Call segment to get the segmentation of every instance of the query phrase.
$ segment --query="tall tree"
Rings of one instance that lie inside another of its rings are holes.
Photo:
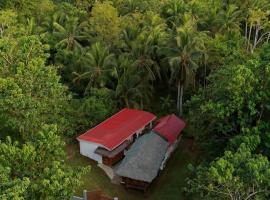
[[[91,88],[85,97],[80,99],[77,99],[74,106],[77,110],[74,114],[75,120],[77,121],[78,127],[77,125],[78,132],[82,132],[85,131],[91,127],[95,126],[96,124],[100,123],[108,117],[115,113],[117,107],[115,98],[115,94],[114,90],[112,90],[105,88]]]
[[[89,20],[89,28],[91,32],[92,35],[94,35],[93,39],[97,42],[99,42],[109,46],[115,45],[119,42],[120,36],[121,30],[122,32],[121,24],[121,20],[118,13],[117,9],[108,1],[107,2],[101,3],[96,3],[93,8],[92,11],[92,15],[90,19]]]
[[[240,29],[241,15],[241,11],[237,6],[233,4],[229,4],[225,10],[222,10],[219,12],[215,22],[219,32],[228,32],[239,31]]]
[[[96,43],[91,46],[89,50],[86,54],[87,69],[82,74],[74,73],[75,77],[74,82],[78,81],[82,79],[87,79],[88,83],[85,89],[85,95],[91,87],[103,87],[108,83],[110,75],[113,72],[114,68],[114,55],[110,53],[108,49],[103,46],[99,43]]]
[[[270,175],[270,164],[267,158],[261,155],[252,154],[251,149],[247,148],[245,144],[241,144],[239,148],[235,153],[230,151],[226,151],[223,156],[210,163],[209,167],[201,167],[197,168],[197,174],[196,178],[188,182],[191,186],[191,190],[189,190],[192,194],[196,193],[198,194],[197,198],[211,200],[229,199],[231,200],[244,199],[242,200],[264,199],[268,199],[270,192],[270,185],[269,181]]]
[[[144,72],[146,76],[151,78],[153,80],[161,78],[160,71],[161,71],[160,60],[160,52],[163,47],[167,44],[168,40],[168,34],[166,31],[167,27],[163,19],[159,17],[159,16],[152,12],[146,12],[143,18],[143,24],[141,24],[142,27],[139,33],[130,44],[131,44],[130,48],[130,53],[131,57],[133,57],[135,61],[133,65]]]
[[[146,77],[143,71],[137,69],[133,67],[129,67],[131,68],[124,68],[121,74],[118,74],[118,83],[116,89],[116,97],[120,99],[125,106],[129,108],[134,107],[138,107],[143,108],[144,104],[145,101],[150,99],[151,95],[152,87],[150,83],[148,82],[152,79],[150,77]]]
[[[14,178],[11,175],[11,169],[9,168],[4,168],[0,163],[0,198],[4,200],[14,199],[23,200],[26,198],[26,191],[30,184],[30,180],[27,178],[22,179]]]
[[[270,7],[269,1],[265,0],[258,0],[234,1],[234,0],[231,2],[238,6],[240,11],[241,11],[241,18],[244,25],[245,23],[244,29],[243,27],[243,32],[246,38],[246,48],[249,52],[253,53],[256,48],[262,44],[269,41],[270,37],[269,24],[268,20],[269,16],[269,12],[268,11]]]
[[[268,88],[270,83],[269,76],[269,46],[267,45],[261,50],[262,52],[254,58],[241,65],[229,65],[223,66],[213,72],[208,78],[208,84],[205,90],[201,90],[198,95],[194,95],[189,103],[189,112],[190,122],[194,127],[194,131],[202,143],[205,141],[209,147],[210,146],[214,153],[220,152],[223,146],[227,144],[228,140],[235,136],[240,134],[241,131],[257,125],[260,121],[264,121],[266,113],[268,113],[269,92]]]
[[[9,35],[13,33],[11,32],[16,32],[15,29],[16,26],[21,26],[18,23],[17,19],[17,15],[14,11],[8,10],[2,10],[4,11],[0,11],[0,38],[4,37]]]
[[[65,161],[64,143],[60,137],[56,135],[56,126],[43,126],[40,131],[35,134],[35,138],[28,140],[28,142],[21,144],[18,142],[14,142],[8,137],[5,142],[0,141],[0,171],[5,170],[7,171],[4,178],[2,177],[2,172],[0,177],[4,179],[4,182],[0,181],[0,195],[5,199],[11,199],[8,197],[19,197],[16,199],[70,199],[77,186],[80,184],[80,177],[89,169],[83,168],[73,169],[66,164]],[[9,184],[10,188],[6,188]],[[18,185],[14,185],[15,182]]]
[[[56,22],[54,22],[54,29],[55,29],[53,33],[55,37],[60,41],[56,43],[56,48],[65,48],[70,51],[80,48],[82,48],[80,41],[87,39],[88,38],[84,35],[83,35],[81,31],[82,29],[81,25],[79,23],[78,18],[70,18],[67,16],[66,15],[66,20],[64,26]]]
[[[207,35],[203,32],[198,32],[197,27],[196,21],[191,15],[186,15],[184,25],[178,28],[177,29],[170,48],[169,59],[170,68],[171,72],[171,81],[176,81],[178,90],[177,95],[177,108],[181,116],[183,113],[183,102],[184,86],[189,82],[194,82],[195,74],[196,70],[200,67],[198,64],[203,55],[205,51],[205,40],[207,39]]]
[[[31,133],[35,133],[44,124],[56,123],[62,131],[67,130],[68,132],[67,119],[64,115],[66,108],[68,110],[70,97],[67,92],[67,88],[60,83],[60,78],[55,67],[45,65],[46,59],[48,55],[45,52],[48,47],[42,44],[37,36],[28,36],[15,39],[11,38],[5,38],[0,40],[0,90],[1,95],[0,106],[1,110],[0,115],[2,126],[6,126],[11,129],[18,130],[25,136]]]
[[[183,23],[183,14],[186,10],[187,12],[187,4],[182,0],[170,0],[162,7],[161,14],[166,20],[168,24],[171,28],[175,28],[179,26]]]

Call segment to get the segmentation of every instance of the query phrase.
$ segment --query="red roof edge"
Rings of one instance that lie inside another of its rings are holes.
[[[130,116],[134,113],[131,112],[140,112],[142,113],[138,113],[138,116],[145,114],[144,119],[140,124],[140,128],[155,120],[156,116],[153,114],[149,112],[140,110],[124,108],[97,125],[93,127],[87,131],[83,134],[77,137],[77,140],[82,141],[80,140],[96,143],[101,145],[105,148],[109,150],[112,150],[116,148],[120,145],[127,139],[127,135],[130,136],[131,134],[127,132],[129,131],[133,133],[131,135],[135,134],[137,130],[134,132],[135,128],[133,126],[130,130],[128,126],[127,129],[126,135],[118,135],[119,134],[118,132],[116,136],[120,136],[117,138],[114,137],[108,138],[102,136],[106,135],[113,135],[116,130],[115,127],[111,129],[107,126],[112,122],[112,126],[116,123],[121,125],[121,121],[119,121],[119,115],[120,116],[122,112],[127,112],[122,114],[122,118],[120,117],[121,118],[124,122],[126,118],[132,117]],[[130,120],[128,124],[132,124]],[[118,141],[113,141],[113,140],[117,140]],[[141,124],[144,123],[145,121],[145,124]]]
[[[174,114],[170,114],[172,115],[168,115],[161,118],[153,129],[154,131],[166,139],[171,144],[175,142],[179,136],[180,135],[182,134],[182,130],[186,127],[186,121],[178,117]]]

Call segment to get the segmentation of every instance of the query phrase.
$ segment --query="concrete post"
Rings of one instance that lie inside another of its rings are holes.
[[[83,190],[83,199],[86,200],[87,200],[87,190]]]

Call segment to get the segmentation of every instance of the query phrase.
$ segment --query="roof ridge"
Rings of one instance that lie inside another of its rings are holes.
[[[107,150],[112,150],[117,147],[122,143],[129,137],[139,131],[149,123],[156,119],[156,117],[154,114],[147,111],[140,110],[134,109],[124,108],[113,115],[97,125],[93,127],[77,138],[78,140],[82,140],[91,142],[95,142],[104,146]]]

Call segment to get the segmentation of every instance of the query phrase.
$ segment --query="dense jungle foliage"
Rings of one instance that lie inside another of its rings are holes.
[[[266,0],[113,0],[109,1],[97,0],[0,0],[0,200],[18,200],[29,199],[46,200],[69,199],[80,183],[80,178],[90,169],[84,168],[73,169],[66,163],[63,136],[73,137],[100,122],[121,108],[126,107],[143,109],[155,113],[159,116],[173,112],[186,119],[189,124],[185,134],[192,137],[204,156],[198,166],[190,166],[193,173],[187,181],[189,187],[185,188],[187,199],[206,199],[255,200],[270,199],[270,44],[270,2]]]

